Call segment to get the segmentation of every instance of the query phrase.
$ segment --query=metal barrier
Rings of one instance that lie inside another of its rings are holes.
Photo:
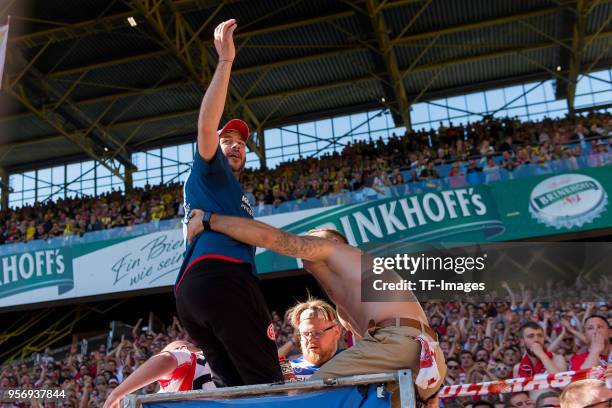
[[[414,408],[416,403],[411,369],[406,369],[388,373],[362,375],[295,382],[280,384],[265,384],[233,387],[221,388],[213,390],[198,390],[169,393],[160,393],[148,395],[129,395],[124,398],[123,403],[124,408],[143,408],[143,404],[151,404],[173,402],[198,401],[225,401],[232,399],[240,398],[242,407],[250,406],[244,401],[250,397],[259,397],[271,394],[286,394],[287,398],[291,398],[290,392],[300,391],[300,393],[291,393],[297,395],[304,395],[303,391],[317,391],[365,385],[388,383],[397,383],[401,408]],[[377,388],[377,395],[381,395],[383,391],[382,386]]]

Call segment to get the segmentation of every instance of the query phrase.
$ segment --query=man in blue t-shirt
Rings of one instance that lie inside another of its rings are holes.
[[[270,383],[284,380],[278,360],[273,328],[265,300],[258,285],[254,258],[255,248],[220,233],[211,232],[199,236],[188,245],[175,285],[176,307],[180,318],[191,339],[202,348],[213,373],[213,380],[218,387]],[[202,102],[198,122],[197,150],[191,171],[184,185],[185,223],[189,220],[190,210],[196,208],[233,216],[252,218],[252,209],[240,186],[239,176],[246,162],[246,142],[250,134],[246,123],[238,119],[231,120],[218,130],[227,94],[232,63],[235,56],[233,37],[237,22],[232,19],[222,23],[215,29],[214,43],[219,56],[219,62]],[[207,220],[202,220],[205,230]]]
[[[294,373],[299,380],[306,380],[318,371],[323,364],[343,350],[337,349],[341,334],[337,313],[333,306],[322,300],[310,297],[307,301],[298,303],[288,311],[292,326],[299,331],[302,356],[290,361]]]

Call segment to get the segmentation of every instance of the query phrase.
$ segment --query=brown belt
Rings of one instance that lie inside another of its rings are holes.
[[[369,328],[374,327],[384,328],[389,327],[396,327],[405,326],[414,328],[420,330],[423,328],[423,331],[431,337],[435,342],[438,339],[437,332],[429,326],[417,320],[409,318],[394,318],[374,323],[374,320],[370,320],[369,324]]]

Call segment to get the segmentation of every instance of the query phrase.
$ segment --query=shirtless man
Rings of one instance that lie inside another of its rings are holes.
[[[340,319],[346,321],[354,333],[362,336],[362,340],[355,346],[341,353],[325,364],[312,378],[324,378],[384,372],[410,367],[415,373],[432,362],[426,358],[434,355],[434,365],[422,370],[425,377],[417,377],[416,385],[421,398],[425,400],[435,395],[446,375],[443,353],[434,342],[438,340],[435,331],[429,327],[426,315],[417,300],[390,302],[361,302],[362,272],[362,252],[357,248],[350,246],[343,235],[333,229],[323,229],[311,231],[308,236],[299,236],[283,231],[261,222],[244,218],[225,216],[193,209],[192,217],[188,225],[188,240],[203,232],[211,230],[225,234],[238,241],[272,250],[283,255],[301,258],[305,269],[317,279],[337,307]],[[423,344],[434,349],[421,361],[420,357]]]

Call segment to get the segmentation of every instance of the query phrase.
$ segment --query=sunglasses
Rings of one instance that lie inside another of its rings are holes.
[[[452,370],[457,369],[460,367],[457,365],[448,365],[447,368]]]

